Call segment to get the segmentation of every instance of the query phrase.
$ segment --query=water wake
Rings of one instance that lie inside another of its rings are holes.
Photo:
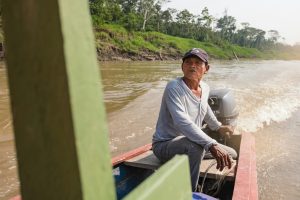
[[[216,87],[230,87],[234,92],[236,97],[240,112],[239,120],[237,129],[238,131],[255,132],[260,129],[275,122],[279,122],[284,121],[290,118],[293,112],[294,112],[300,108],[300,89],[299,85],[300,75],[300,67],[299,69],[300,62],[293,63],[284,61],[270,62],[266,61],[252,66],[248,63],[246,69],[243,62],[240,67],[236,66],[232,67],[231,71],[226,68],[227,72],[227,76],[223,74],[223,78],[213,83]],[[224,78],[228,80],[224,82]]]

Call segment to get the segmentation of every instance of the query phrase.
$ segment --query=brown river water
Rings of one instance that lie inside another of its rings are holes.
[[[222,88],[229,88],[233,90],[238,104],[240,113],[236,133],[247,132],[254,135],[256,139],[259,196],[261,200],[278,199],[300,199],[300,117],[300,61],[213,61],[211,69],[204,79],[210,85],[211,89]],[[100,63],[107,115],[109,124],[110,146],[112,157],[119,154],[151,142],[160,105],[162,93],[167,81],[181,75],[180,61],[176,62],[110,62]],[[19,182],[17,172],[17,165],[14,144],[12,121],[9,104],[9,93],[4,63],[0,63],[0,199],[7,199],[19,193]]]

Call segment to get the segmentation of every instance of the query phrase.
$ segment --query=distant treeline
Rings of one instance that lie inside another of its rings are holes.
[[[251,27],[249,23],[245,22],[238,25],[235,18],[227,14],[226,9],[220,18],[216,18],[210,14],[208,8],[204,7],[201,11],[199,10],[200,15],[195,15],[187,10],[177,10],[172,8],[162,9],[163,5],[171,0],[89,0],[90,11],[95,30],[97,48],[98,54],[105,52],[109,55],[113,52],[121,54],[132,53],[138,54],[142,49],[147,53],[155,53],[173,55],[179,54],[196,45],[200,46],[204,45],[209,52],[217,58],[230,58],[230,52],[233,51],[243,57],[247,58],[251,57],[289,59],[300,59],[300,44],[292,46],[283,44],[279,42],[282,38],[276,30],[265,31],[257,28]],[[4,42],[2,27],[2,3],[0,0],[0,42]],[[192,42],[189,39],[197,40]],[[181,39],[186,37],[186,40]],[[200,43],[194,44],[199,41]]]
[[[89,0],[90,6],[90,11],[92,16],[93,22],[95,26],[100,26],[105,23],[112,24],[117,24],[121,25],[130,31],[155,31],[174,36],[194,39],[200,41],[213,43],[219,46],[224,46],[229,43],[238,45],[244,47],[256,48],[263,51],[275,48],[288,48],[289,46],[278,43],[278,42],[281,37],[277,30],[273,30],[265,31],[257,28],[251,27],[249,23],[241,23],[241,28],[237,29],[236,19],[232,16],[228,15],[225,9],[224,14],[221,18],[216,18],[211,15],[207,7],[204,7],[200,15],[195,15],[187,10],[178,10],[169,8],[165,10],[162,9],[162,5],[170,1],[167,0]]]

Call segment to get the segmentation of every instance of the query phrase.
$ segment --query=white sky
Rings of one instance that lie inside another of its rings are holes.
[[[201,14],[202,9],[206,6],[208,9],[210,14],[218,18],[222,17],[225,9],[229,10],[227,14],[236,18],[238,26],[242,22],[246,22],[250,23],[250,26],[261,29],[267,32],[272,29],[278,31],[281,37],[285,37],[285,42],[292,45],[297,42],[300,42],[300,0],[231,0],[169,0],[171,1],[163,6],[163,9],[170,8],[174,8],[178,10],[186,9],[195,14]]]

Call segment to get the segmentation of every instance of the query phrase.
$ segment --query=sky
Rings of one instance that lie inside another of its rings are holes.
[[[163,9],[170,8],[174,8],[178,10],[186,9],[195,15],[199,15],[204,7],[208,8],[210,14],[217,18],[223,17],[225,9],[227,9],[227,14],[234,17],[237,21],[237,25],[243,22],[247,22],[250,23],[250,26],[266,31],[273,30],[277,30],[281,37],[285,38],[285,40],[281,40],[281,42],[293,45],[298,42],[300,44],[300,0],[228,0],[170,0],[170,2],[163,5]]]

